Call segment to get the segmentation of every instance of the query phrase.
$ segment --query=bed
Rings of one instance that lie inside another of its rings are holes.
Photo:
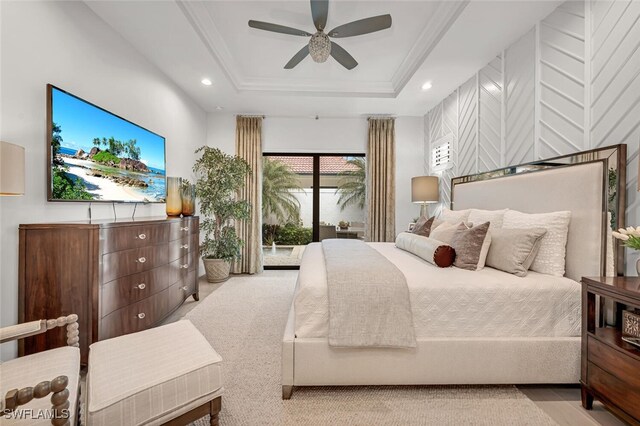
[[[405,275],[409,292],[417,345],[413,348],[337,348],[328,345],[328,309],[326,275],[322,250],[319,244],[309,244],[302,259],[297,285],[283,340],[282,353],[282,374],[283,398],[289,399],[295,386],[362,385],[578,383],[580,375],[581,276],[603,275],[605,268],[607,228],[607,209],[606,194],[607,164],[603,159],[489,179],[454,179],[451,197],[453,210],[472,208],[494,210],[508,208],[530,213],[570,210],[572,215],[568,234],[565,277],[558,277],[532,272],[522,278],[487,267],[479,271],[468,271],[455,268],[439,268],[395,247],[393,243],[368,243],[371,247],[390,261]]]

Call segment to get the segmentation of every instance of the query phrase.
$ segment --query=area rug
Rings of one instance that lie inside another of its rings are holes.
[[[237,425],[506,425],[555,425],[557,424],[514,386],[405,386],[327,387],[297,388],[290,401],[281,400],[280,372],[281,340],[292,298],[297,275],[296,271],[267,271],[259,275],[232,278],[216,290],[185,316],[199,329],[223,358],[223,378],[225,389],[219,423],[224,426]],[[194,423],[198,426],[209,425],[208,417]]]

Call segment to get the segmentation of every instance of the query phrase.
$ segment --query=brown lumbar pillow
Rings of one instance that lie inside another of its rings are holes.
[[[421,216],[416,223],[413,228],[411,232],[414,234],[420,235],[425,237],[429,237],[432,225],[436,217],[427,218],[426,216]]]
[[[490,221],[469,229],[458,229],[453,236],[451,240],[451,246],[455,249],[456,257],[454,264],[458,268],[470,270],[478,270],[484,267],[485,262],[491,240],[491,236],[489,232]]]

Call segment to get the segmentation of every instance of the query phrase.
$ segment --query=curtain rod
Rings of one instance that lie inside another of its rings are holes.
[[[238,117],[255,118],[260,118],[264,119],[267,117],[264,115],[250,115],[239,114],[235,115]]]
[[[373,119],[390,119],[394,120],[398,117],[394,116],[369,116],[368,118],[367,116],[367,121],[369,121]]]

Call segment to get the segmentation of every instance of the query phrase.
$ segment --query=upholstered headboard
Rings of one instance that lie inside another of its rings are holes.
[[[603,276],[606,253],[607,207],[605,192],[607,177],[607,171],[604,160],[598,160],[590,162],[491,178],[483,173],[482,180],[474,180],[469,177],[452,179],[452,210],[475,208],[492,210],[507,208],[518,210],[527,213],[539,213],[570,210],[572,214],[568,236],[566,260],[566,276],[579,282],[582,276]]]

